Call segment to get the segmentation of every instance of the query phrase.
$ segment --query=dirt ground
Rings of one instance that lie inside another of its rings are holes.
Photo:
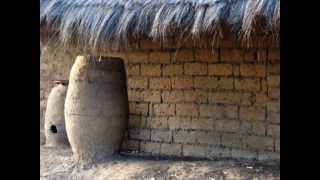
[[[105,180],[127,180],[131,179],[136,180],[239,180],[250,180],[266,180],[280,179],[280,167],[279,163],[262,163],[231,160],[187,160],[155,158],[150,157],[148,158],[135,155],[120,155],[108,161],[94,165],[80,165],[73,161],[72,157],[72,153],[70,149],[62,149],[52,148],[40,145],[40,179],[43,180]]]

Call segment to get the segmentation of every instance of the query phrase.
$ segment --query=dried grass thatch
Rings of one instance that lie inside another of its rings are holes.
[[[261,36],[267,36],[273,38],[277,38],[279,34],[280,14],[280,0],[40,0],[41,5],[40,12],[40,25],[42,31],[46,31],[47,38],[58,41],[65,45],[72,44],[80,48],[92,49],[98,51],[113,43],[118,47],[124,49],[133,43],[148,38],[162,42],[167,42],[170,38],[181,39],[185,38],[200,39],[206,35],[206,41],[211,42],[218,42],[222,35],[222,27],[228,26],[241,42],[249,42],[251,37],[259,31]]]

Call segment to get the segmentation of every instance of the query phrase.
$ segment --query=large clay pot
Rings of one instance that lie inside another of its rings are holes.
[[[65,99],[67,91],[67,87],[68,82],[66,81],[55,81],[55,86],[51,91],[48,97],[47,104],[47,106],[45,116],[45,128],[46,146],[68,147],[69,145],[65,127],[64,109]]]
[[[106,158],[118,152],[123,138],[123,134],[127,126],[128,120],[128,98],[126,84],[126,75],[124,65],[122,59],[112,58],[103,58],[87,56],[78,56],[70,72],[69,85],[65,105],[66,126],[68,138],[70,142],[75,159],[82,161],[94,161]]]

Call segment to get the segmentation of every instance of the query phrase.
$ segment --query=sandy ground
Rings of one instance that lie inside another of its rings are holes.
[[[236,180],[240,179],[261,180],[266,179],[270,180],[275,179],[280,179],[280,164],[271,164],[229,160],[216,160],[212,161],[204,160],[193,160],[163,159],[147,158],[134,155],[121,155],[105,162],[94,165],[78,165],[72,158],[72,154],[70,149],[60,149],[47,147],[40,145],[41,154],[40,155],[40,180],[62,180],[66,179],[75,180],[125,180],[129,179],[138,180],[207,180]]]

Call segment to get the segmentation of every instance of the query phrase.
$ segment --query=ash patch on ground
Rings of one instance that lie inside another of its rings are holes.
[[[224,159],[214,160],[190,159],[155,157],[142,156],[137,154],[122,154],[106,161],[95,164],[82,164],[80,165],[73,160],[71,149],[52,148],[40,145],[40,180],[47,180],[117,180],[181,180],[236,180],[248,180],[246,179],[254,180],[269,179],[267,180],[280,179],[280,163],[262,163],[251,161]]]

